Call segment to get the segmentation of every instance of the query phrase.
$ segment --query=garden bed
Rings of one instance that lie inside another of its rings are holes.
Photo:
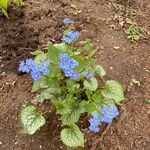
[[[46,150],[50,149],[54,150],[67,149],[61,142],[59,138],[60,131],[60,127],[57,119],[52,122],[53,115],[51,113],[47,119],[47,124],[32,136],[24,134],[19,125],[18,118],[18,114],[22,104],[32,101],[35,95],[30,93],[32,81],[29,75],[21,75],[17,70],[19,61],[31,57],[31,53],[36,49],[46,49],[48,42],[60,42],[61,40],[63,28],[62,27],[62,20],[66,17],[73,18],[76,22],[76,29],[81,32],[81,39],[88,38],[92,40],[94,45],[98,50],[95,58],[99,64],[100,64],[107,70],[107,78],[117,80],[124,85],[126,99],[124,103],[120,108],[120,116],[107,126],[98,134],[93,134],[87,131],[85,126],[83,129],[87,137],[86,146],[87,150],[113,149],[129,150],[131,149],[150,150],[150,124],[149,120],[150,114],[150,105],[147,100],[150,98],[150,43],[149,39],[143,39],[137,42],[132,42],[124,35],[122,24],[126,26],[123,21],[125,21],[124,3],[118,3],[120,9],[116,11],[109,1],[89,0],[71,0],[73,1],[65,0],[51,0],[27,1],[22,9],[17,9],[11,6],[9,12],[10,19],[9,20],[0,14],[0,70],[1,74],[0,87],[0,113],[1,117],[0,126],[0,149],[5,150],[36,150],[41,149]],[[135,2],[132,2],[127,5],[127,10],[135,10],[136,15],[131,15],[127,17],[137,23],[148,31],[150,30],[150,16],[149,12],[150,2],[147,0],[143,1],[139,0]],[[135,84],[131,85],[130,83],[132,79],[140,80],[140,85]]]

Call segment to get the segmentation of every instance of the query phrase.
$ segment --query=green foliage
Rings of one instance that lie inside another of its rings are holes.
[[[124,96],[123,89],[121,85],[121,84],[116,81],[112,80],[108,80],[110,81],[107,81],[103,90],[102,89],[102,94],[105,98],[112,99],[116,102],[115,103],[119,104],[123,99],[124,101]]]
[[[96,79],[95,78],[91,78],[89,81],[85,80],[84,83],[85,88],[88,90],[92,91],[96,91],[96,90],[98,87],[98,83]]]
[[[8,8],[8,0],[0,0],[0,8],[6,17],[8,18],[7,10]]]
[[[60,50],[56,48],[53,44],[49,44],[48,47],[48,58],[52,61],[56,63],[60,60],[59,59]]]
[[[124,31],[127,36],[127,38],[131,39],[131,41],[136,41],[140,40],[143,36],[143,32],[144,32],[143,28],[139,27],[137,24],[133,23],[131,24],[130,25],[127,29],[124,29]]]
[[[42,102],[47,99],[56,109],[56,112],[60,117],[62,123],[62,127],[68,127],[63,129],[61,133],[61,139],[66,146],[73,147],[77,147],[79,146],[84,147],[84,137],[82,133],[79,129],[77,125],[81,115],[84,113],[91,114],[96,111],[97,111],[105,105],[109,103],[119,104],[124,98],[123,89],[120,83],[116,81],[112,80],[106,81],[103,78],[103,83],[99,84],[98,79],[97,81],[96,76],[103,77],[107,74],[106,73],[102,66],[96,64],[93,58],[92,58],[96,51],[94,50],[90,40],[86,40],[79,43],[79,47],[75,47],[76,43],[68,44],[65,43],[55,44],[50,43],[48,46],[48,51],[44,53],[42,50],[38,50],[31,54],[35,56],[34,60],[38,65],[46,61],[50,62],[49,66],[49,73],[46,75],[41,75],[40,79],[33,82],[32,92],[37,92],[39,96],[39,101]],[[27,105],[22,108],[21,113],[21,120],[23,127],[27,132],[27,133],[32,134],[45,123],[43,116],[36,112],[35,107]],[[79,74],[79,78],[76,80],[70,77],[66,77],[64,71],[60,67],[60,55],[65,53],[74,60],[78,62],[78,66],[73,69]],[[88,71],[94,76],[89,77],[84,73]]]
[[[36,107],[32,105],[28,105],[23,107],[22,106],[21,115],[20,113],[21,122],[23,126],[23,127],[27,132],[27,133],[31,135],[35,133],[39,128],[45,124],[45,120],[43,116],[39,114],[36,110]]]
[[[9,0],[0,0],[0,8],[6,17],[9,18],[8,16],[8,12],[7,14]],[[14,4],[18,7],[20,7],[24,5],[23,0],[14,0]]]
[[[106,74],[106,72],[101,65],[96,65],[95,68],[95,72],[101,77],[105,76]]]
[[[23,0],[14,0],[14,4],[18,7],[20,7],[24,5],[24,4]]]
[[[66,128],[61,131],[61,139],[63,143],[69,147],[77,147],[79,146],[84,147],[84,137],[82,133],[78,127],[79,126],[73,125],[75,126],[70,126],[70,128]]]

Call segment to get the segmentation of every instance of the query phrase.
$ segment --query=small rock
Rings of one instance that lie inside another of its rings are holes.
[[[114,46],[114,49],[118,50],[120,47],[118,46]]]

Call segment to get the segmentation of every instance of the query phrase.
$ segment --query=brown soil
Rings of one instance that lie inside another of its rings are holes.
[[[62,34],[62,26],[61,22],[63,18],[68,17],[73,18],[76,22],[76,29],[81,32],[81,39],[88,38],[92,39],[94,45],[99,49],[96,55],[97,62],[107,69],[107,79],[115,79],[122,83],[124,87],[126,96],[126,100],[120,108],[121,111],[120,116],[109,125],[99,134],[94,134],[90,133],[86,130],[84,130],[87,138],[85,149],[90,150],[150,150],[150,105],[145,100],[150,98],[150,40],[146,38],[135,43],[130,42],[130,41],[123,32],[121,25],[127,26],[123,23],[126,21],[125,15],[128,12],[127,18],[137,23],[148,31],[150,31],[150,4],[149,0],[141,1],[143,0],[116,0],[118,8],[117,12],[108,0],[37,0],[39,1],[31,0],[25,0],[25,6],[21,9],[17,9],[11,6],[9,11],[10,19],[6,19],[1,13],[0,16],[0,71],[5,76],[1,77],[0,84],[0,150],[54,150],[67,149],[61,142],[59,138],[59,133],[60,127],[56,120],[52,121],[53,116],[51,113],[47,118],[47,124],[42,128],[35,135],[31,136],[24,134],[18,122],[18,114],[20,109],[23,104],[31,101],[34,97],[30,91],[32,83],[31,79],[29,75],[17,75],[17,64],[21,59],[32,57],[30,53],[36,49],[46,49],[48,42],[60,42]],[[128,86],[133,78],[140,81],[141,85]],[[132,11],[136,12],[136,15],[128,15]],[[127,5],[127,9],[123,8]]]

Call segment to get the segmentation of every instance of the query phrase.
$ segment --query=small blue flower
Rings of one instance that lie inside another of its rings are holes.
[[[63,21],[63,23],[67,24],[71,23],[75,23],[74,22],[73,20],[69,18],[65,18]]]
[[[87,77],[85,78],[89,79],[94,77],[94,74],[89,72],[90,71],[87,70],[83,71],[83,74]]]
[[[41,71],[43,75],[47,75],[50,71],[47,69],[42,69]]]
[[[98,126],[94,126],[90,125],[89,128],[90,131],[96,133],[97,133],[101,130],[100,129]]]
[[[50,72],[49,71],[48,67],[50,63],[49,61],[45,61],[47,62],[43,62],[40,66],[40,69],[43,75],[46,75]]]
[[[26,59],[25,63],[26,61],[26,67],[27,65],[30,70],[31,70],[34,65],[36,65],[34,61],[31,59]]]
[[[116,106],[114,105],[105,105],[101,110],[102,115],[101,116],[96,112],[92,113],[92,119],[91,117],[89,121],[90,123],[89,130],[93,132],[99,132],[99,130],[98,125],[103,122],[107,123],[111,123],[113,119],[119,115],[119,112]]]
[[[37,71],[31,71],[32,78],[35,80],[39,80],[41,76],[40,72],[39,71],[35,72]]]
[[[76,72],[70,69],[63,71],[65,72],[65,76],[68,77],[70,77],[74,79],[75,80],[79,78],[79,74]]]
[[[69,76],[75,80],[77,80],[79,77],[79,73],[77,72],[75,72],[71,75],[73,76]]]
[[[77,61],[73,59],[69,59],[68,62],[70,66],[72,69],[78,66],[79,65]]]
[[[78,31],[70,31],[65,35],[63,36],[62,40],[69,44],[77,38],[79,38],[80,34]]]
[[[60,54],[60,60],[58,64],[59,66],[59,68],[61,68],[65,74],[66,77],[70,77],[74,79],[75,80],[79,78],[79,73],[73,70],[74,68],[78,66],[78,62],[75,60],[71,58],[70,57],[67,53],[62,53],[64,54]]]
[[[23,73],[27,72],[28,74],[30,71],[30,70],[26,64],[25,65],[25,61],[22,61],[19,65],[19,71],[23,72]]]
[[[39,64],[37,64],[31,59],[26,59],[26,60],[21,62],[19,65],[19,71],[21,71],[25,73],[25,72],[28,73],[30,72],[33,79],[35,80],[39,80],[41,76],[41,72],[43,75],[47,75],[49,72],[49,67],[48,69],[49,63],[49,61],[43,62],[44,63],[37,65]]]
[[[119,114],[118,108],[114,105],[107,105],[103,107],[101,111],[102,113],[101,121],[107,123],[111,123],[113,119],[114,118],[118,116]]]
[[[90,131],[95,132],[95,133],[100,131],[100,128],[98,127],[101,122],[101,120],[98,114],[96,112],[92,114],[92,118],[90,118],[89,123],[90,121],[90,126],[88,127]]]
[[[61,54],[60,55],[60,61],[66,61],[70,59],[69,55],[67,53],[63,53]]]
[[[49,66],[50,62],[48,61],[46,61],[41,64],[41,68],[47,68]]]

